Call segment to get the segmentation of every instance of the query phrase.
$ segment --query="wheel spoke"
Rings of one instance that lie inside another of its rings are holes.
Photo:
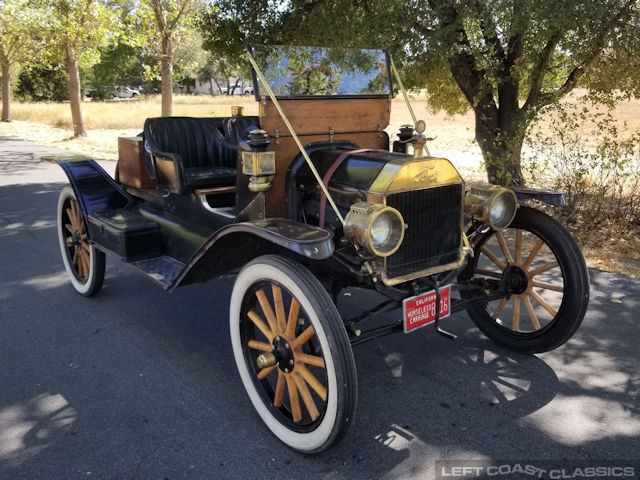
[[[257,377],[261,380],[265,379],[265,378],[273,372],[277,367],[276,366],[272,366],[263,369],[258,373]]]
[[[256,291],[256,296],[259,302],[271,330],[274,334],[278,332],[277,327],[277,323],[275,315],[267,298],[263,290],[260,289]]]
[[[557,311],[536,292],[532,290],[531,290],[530,294],[536,301],[537,302],[554,317],[557,313]]]
[[[75,217],[72,211],[72,209],[68,208],[66,208],[66,212],[68,217],[71,222],[72,226],[75,228],[77,228],[77,222]]]
[[[302,347],[315,333],[313,326],[309,326],[295,339],[292,346],[294,349]]]
[[[529,295],[523,295],[523,301],[534,330],[539,330],[541,327],[533,308],[530,300]]]
[[[497,320],[499,316],[508,302],[508,298],[503,298],[494,312],[493,311],[492,318],[495,320]]]
[[[71,203],[72,210],[76,220],[76,224],[79,228],[82,223],[81,215],[79,214],[79,210],[77,202],[74,200],[72,200]]]
[[[274,406],[279,407],[281,406],[284,392],[285,382],[286,382],[285,378],[285,374],[280,370],[278,370],[278,377],[276,385],[275,393],[274,398]]]
[[[276,319],[279,332],[284,333],[286,328],[284,307],[283,303],[282,292],[280,287],[276,285],[272,285],[272,291],[274,299],[275,308],[276,314]]]
[[[482,269],[476,269],[475,268],[474,273],[481,275],[497,278],[502,278],[502,273],[500,272],[496,272],[488,270]]]
[[[559,265],[557,261],[553,261],[529,272],[529,276],[532,278],[542,273],[552,269],[558,266]]]
[[[71,224],[67,223],[66,225],[65,223],[65,228],[73,235],[75,232],[75,230]]]
[[[539,239],[532,249],[526,261],[524,262],[523,267],[526,270],[530,267],[533,261],[537,255],[544,244],[544,241],[541,239]]]
[[[295,297],[292,297],[286,329],[285,335],[288,339],[295,337],[295,329],[298,317],[299,309],[300,304]]]
[[[88,253],[90,253],[90,247],[88,243],[86,242],[82,242],[81,244],[83,249]]]
[[[89,272],[90,274],[89,263],[89,254],[85,251],[81,249],[80,251],[80,255],[81,261],[83,264],[84,274],[83,276],[88,278]]]
[[[271,351],[272,349],[271,345],[267,343],[254,340],[249,340],[248,344],[249,348],[251,348],[255,350],[266,351]]]
[[[521,300],[519,295],[513,295],[513,312],[512,325],[512,329],[517,332],[520,330],[520,300]]]
[[[256,312],[252,310],[246,313],[249,318],[254,324],[263,334],[267,338],[269,342],[272,342],[274,334],[272,332],[269,328]]]
[[[551,290],[559,292],[563,292],[563,286],[559,286],[544,282],[535,281],[531,281],[531,286],[536,287],[544,289]]]
[[[79,254],[78,256],[78,251],[74,249],[74,253],[72,261],[73,264],[76,269],[78,269],[78,260]]]
[[[306,364],[315,366],[323,368],[325,367],[325,363],[322,357],[301,353],[296,356],[296,360]]]
[[[305,366],[301,364],[297,364],[295,368],[296,370],[306,381],[320,397],[325,402],[327,398],[327,390],[319,381]]]
[[[502,251],[508,264],[509,264],[513,263],[513,259],[511,255],[511,253],[507,245],[504,237],[501,231],[496,231],[495,234]]]
[[[482,246],[480,250],[483,253],[499,268],[503,271],[506,267],[505,264],[485,246]]]
[[[516,229],[516,244],[515,261],[516,263],[520,263],[522,258],[522,233],[523,233],[521,229]]]
[[[79,278],[83,278],[84,276],[84,264],[82,260],[82,257],[78,250],[74,251],[77,255],[77,271]]]
[[[304,404],[312,420],[316,420],[318,418],[319,414],[318,410],[307,386],[304,379],[298,374],[294,372],[292,375]]]
[[[294,422],[299,422],[302,418],[299,401],[297,388],[295,382],[291,376],[285,376],[288,389],[291,409],[291,411]]]

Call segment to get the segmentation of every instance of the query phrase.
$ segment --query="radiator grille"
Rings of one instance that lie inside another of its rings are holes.
[[[454,262],[459,260],[461,247],[462,184],[450,185],[393,194],[387,196],[387,205],[396,208],[403,216],[408,227],[402,244],[398,251],[387,258],[387,272],[391,278]]]

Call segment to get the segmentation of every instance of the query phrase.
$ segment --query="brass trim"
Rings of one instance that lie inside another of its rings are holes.
[[[468,250],[462,249],[460,257],[460,261],[427,269],[393,278],[389,278],[386,271],[380,272],[380,277],[383,283],[387,286],[393,286],[408,281],[444,272],[450,270],[455,270],[461,267],[466,261],[468,254]]]
[[[464,183],[463,179],[453,164],[448,159],[433,157],[414,158],[408,161],[406,157],[395,159],[385,164],[367,192],[374,194],[389,194],[460,183]]]
[[[473,251],[470,247],[469,242],[464,231],[464,211],[461,211],[460,220],[461,241],[460,250],[460,257],[459,261],[444,265],[434,267],[393,278],[387,276],[387,267],[388,257],[384,257],[384,262],[383,264],[384,270],[381,274],[381,280],[388,286],[392,286],[407,281],[459,268],[464,264],[468,255],[473,256]],[[421,190],[431,188],[437,188],[451,185],[460,184],[461,182],[453,182],[451,183],[431,186],[420,189],[411,189],[395,192],[391,192],[392,194],[401,193],[408,191]],[[462,208],[466,192],[464,188],[464,182],[461,183],[463,187],[461,193],[460,201]],[[385,206],[387,199],[387,195],[384,195]],[[410,224],[407,228],[411,228]]]

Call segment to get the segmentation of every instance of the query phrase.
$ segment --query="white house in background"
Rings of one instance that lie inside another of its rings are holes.
[[[215,95],[226,94],[227,87],[226,83],[220,82],[220,89],[213,78],[207,80],[199,79],[195,79],[195,87],[189,87],[189,94]],[[236,88],[234,92],[235,95],[248,95],[253,94],[253,87],[251,81],[239,80]],[[187,86],[174,85],[174,93],[187,93]],[[232,89],[236,83],[236,79],[230,79],[230,85]]]

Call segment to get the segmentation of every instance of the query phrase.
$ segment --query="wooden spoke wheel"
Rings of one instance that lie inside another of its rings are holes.
[[[526,207],[521,207],[510,227],[502,231],[491,231],[478,238],[474,245],[474,275],[486,278],[500,279],[511,294],[501,300],[492,302],[485,308],[476,308],[469,311],[470,316],[484,333],[497,342],[513,349],[528,352],[542,352],[556,348],[568,340],[581,323],[588,305],[589,295],[589,282],[587,269],[579,248],[572,237],[557,221],[540,211]]]
[[[87,228],[73,190],[70,186],[65,186],[61,192],[58,200],[57,217],[58,234],[63,263],[75,290],[85,296],[91,296],[99,291],[104,280],[105,264],[105,255],[89,243]]]
[[[355,412],[356,398],[356,372],[350,345],[341,319],[329,296],[315,277],[300,264],[278,256],[263,256],[246,265],[236,279],[231,299],[230,316],[230,328],[235,359],[245,388],[255,408],[267,426],[279,439],[292,448],[305,453],[314,453],[327,449],[340,439],[346,432]]]

